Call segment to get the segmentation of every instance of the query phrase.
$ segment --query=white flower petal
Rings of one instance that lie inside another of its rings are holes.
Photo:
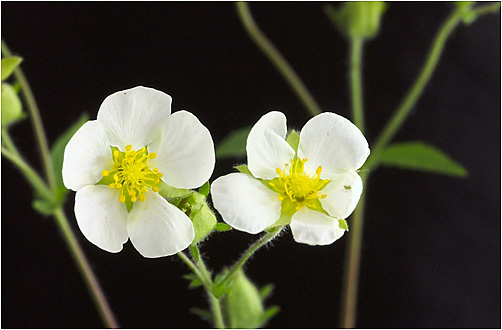
[[[108,139],[104,129],[98,121],[88,121],[77,131],[65,147],[62,174],[64,185],[69,189],[76,191],[86,186],[97,183],[102,177],[102,171],[110,169],[113,165],[112,153]]]
[[[334,113],[322,113],[309,120],[301,130],[298,154],[299,158],[307,158],[308,160],[305,164],[305,170],[309,173],[314,173],[318,166],[322,166],[321,178],[328,178],[345,170],[357,170],[363,165],[370,152],[367,141],[359,129],[347,119]]]
[[[315,211],[306,207],[305,206],[293,215],[290,225],[295,241],[301,243],[312,245],[327,245],[332,243],[344,235],[345,230],[339,228],[339,224],[337,219],[328,216],[320,212]]]
[[[172,255],[188,247],[192,242],[194,238],[194,231],[192,222],[187,215],[156,193],[150,190],[145,194],[146,198],[145,202],[136,201],[129,215],[127,226],[130,239],[134,246],[144,257],[153,258]]]
[[[208,129],[200,123],[196,116],[186,111],[178,111],[169,117],[162,125],[162,132],[159,138],[155,140],[148,147],[149,152],[157,152],[157,157],[149,162],[152,168],[158,168],[163,175],[163,181],[174,187],[191,189],[202,185],[209,180],[214,168],[215,162],[214,144]]]
[[[170,115],[171,111],[171,103],[172,99],[169,95],[151,88],[140,87],[136,87],[131,89],[117,92],[107,97],[102,104],[98,113],[97,119],[105,128],[112,145],[117,146],[123,151],[125,147],[130,144],[133,150],[137,150],[153,141],[160,133],[158,124]]]
[[[76,193],[75,202],[75,214],[78,225],[84,236],[92,243],[104,250],[115,253],[121,251],[124,243],[128,240],[127,225],[127,218],[128,214],[125,205],[119,201],[120,190],[112,189],[105,185],[90,185],[81,189]]]
[[[324,210],[325,210],[332,216],[339,218],[346,219],[354,210],[358,202],[363,189],[362,181],[359,175],[353,171],[349,171],[336,176],[320,193],[319,195],[326,194],[326,198],[320,200]]]
[[[295,152],[285,140],[287,130],[286,123],[286,118],[283,113],[276,111],[272,111],[261,117],[251,130],[248,136],[246,145],[248,164],[248,168],[255,177],[267,180],[270,180],[277,176],[276,169],[280,167],[281,171],[288,162],[294,157]]]
[[[234,173],[220,177],[213,182],[211,186],[211,193],[214,206],[220,213],[224,221],[235,229],[247,232],[252,234],[256,234],[273,224],[279,219],[281,210],[281,203],[278,198],[278,194],[269,189],[257,180],[249,175],[241,173]]]

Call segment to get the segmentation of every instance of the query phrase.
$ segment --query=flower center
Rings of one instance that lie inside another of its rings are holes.
[[[320,195],[319,192],[331,181],[321,179],[320,175],[322,171],[322,166],[318,167],[314,176],[307,175],[304,170],[304,165],[307,159],[297,159],[292,159],[290,164],[286,164],[283,170],[277,168],[276,171],[280,176],[268,182],[269,187],[273,190],[279,193],[279,200],[281,201],[288,200],[296,205],[295,209],[298,210],[302,207],[305,206],[316,209],[319,198],[326,198],[325,194]]]
[[[125,152],[121,152],[116,148],[112,148],[114,165],[112,169],[102,171],[103,177],[109,177],[113,178],[113,182],[108,185],[110,189],[118,189],[122,192],[119,197],[120,202],[124,203],[128,199],[134,203],[139,199],[143,203],[145,200],[145,194],[149,190],[146,188],[150,188],[155,192],[159,192],[158,184],[160,183],[160,179],[163,175],[159,173],[157,168],[151,169],[148,166],[148,160],[156,158],[156,153],[148,153],[147,148],[144,147],[136,151],[132,150],[132,146],[128,145]]]

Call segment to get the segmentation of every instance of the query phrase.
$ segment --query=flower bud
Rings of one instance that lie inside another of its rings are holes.
[[[325,12],[330,18],[337,29],[342,33],[352,39],[358,38],[367,39],[373,38],[378,34],[380,25],[381,18],[388,6],[382,1],[368,2],[370,1],[359,1],[357,2],[345,2],[339,10],[337,10],[332,6],[328,4],[325,8]]]

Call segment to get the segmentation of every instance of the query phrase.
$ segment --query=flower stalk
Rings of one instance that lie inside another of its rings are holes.
[[[242,24],[245,28],[251,38],[282,75],[291,88],[296,94],[300,100],[311,114],[313,116],[322,113],[321,109],[307,88],[287,61],[259,28],[256,24],[252,16],[247,3],[245,2],[237,2],[236,4],[237,12]]]

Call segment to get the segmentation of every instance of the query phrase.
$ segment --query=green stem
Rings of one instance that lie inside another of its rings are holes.
[[[209,285],[210,284],[206,282],[206,279],[201,273],[195,264],[182,252],[178,252],[177,254],[187,265],[194,273],[204,285],[205,286]]]
[[[211,274],[208,271],[203,260],[202,255],[201,257],[199,253],[199,257],[197,263],[197,264],[202,275],[205,280],[209,285],[205,286],[209,299],[211,307],[213,312],[215,327],[219,329],[224,329],[225,327],[221,308],[220,299],[215,297],[212,291],[213,283],[211,278]]]
[[[471,9],[471,11],[476,17],[479,16],[486,14],[493,13],[498,13],[500,9],[501,5],[501,3],[500,2],[496,2],[488,5],[483,5],[476,8]]]
[[[364,222],[364,211],[366,195],[368,172],[361,172],[361,177],[365,188],[362,193],[358,204],[351,218],[351,223],[349,241],[349,245],[346,251],[346,261],[344,268],[344,276],[342,293],[341,328],[354,328],[356,319],[357,307],[357,300],[359,277],[360,258],[361,254],[363,228]]]
[[[8,159],[19,168],[33,188],[43,197],[48,200],[56,202],[56,200],[52,192],[46,184],[34,170],[21,158],[13,152],[2,146],[1,151],[2,155]]]
[[[105,325],[110,328],[118,328],[118,325],[111,310],[96,278],[72,230],[64,213],[61,208],[60,208],[55,211],[54,216],[57,220],[56,222],[78,267],[90,292],[96,306]]]
[[[283,230],[284,226],[282,226],[275,230],[266,234],[254,243],[250,247],[241,257],[226,276],[220,283],[223,284],[230,282],[238,271],[253,254],[261,247],[279,235],[279,233]]]
[[[436,35],[428,55],[425,63],[422,68],[420,73],[405,97],[398,107],[394,114],[381,132],[372,148],[371,154],[366,163],[365,168],[372,170],[377,166],[382,153],[388,144],[394,136],[405,120],[421,95],[430,79],[437,66],[447,40],[451,33],[462,19],[463,11],[457,8],[446,20],[442,25]]]
[[[27,104],[39,148],[40,148],[42,161],[46,178],[51,189],[55,191],[56,185],[56,178],[53,169],[48,145],[38,107],[28,82],[20,68],[16,68],[14,71],[14,75],[20,86]],[[11,52],[3,40],[2,39],[1,48],[2,53],[6,56],[11,56]]]
[[[10,151],[17,156],[17,157],[22,158],[20,154],[12,140],[9,133],[7,128],[3,128],[1,129],[2,145],[4,145]]]
[[[256,24],[251,14],[247,3],[243,2],[237,2],[236,5],[237,11],[241,22],[252,39],[282,75],[312,116],[319,114],[321,110],[309,91],[284,57],[280,53],[267,37],[263,33]]]
[[[351,98],[353,118],[354,123],[364,134],[364,111],[363,104],[362,81],[362,56],[364,41],[362,38],[352,38],[350,46],[350,71],[351,93]]]

